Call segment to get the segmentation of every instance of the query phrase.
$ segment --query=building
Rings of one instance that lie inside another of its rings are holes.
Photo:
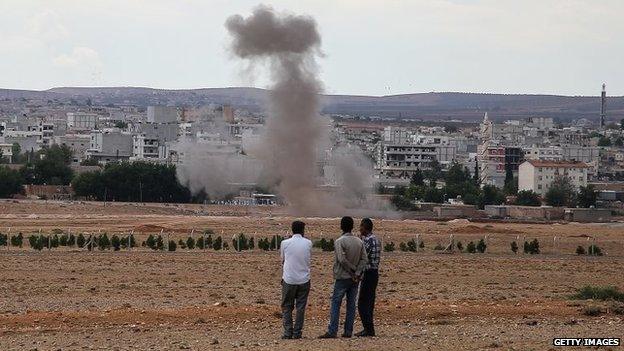
[[[83,161],[86,157],[87,150],[89,150],[91,146],[91,135],[87,134],[67,134],[63,136],[59,136],[55,137],[55,143],[59,145],[63,145],[69,147],[72,151],[73,157],[73,161],[78,163]]]
[[[121,132],[118,130],[105,130],[101,131],[93,131],[90,136],[90,146],[86,153],[87,158],[94,159],[99,162],[104,163],[122,160],[128,160],[133,154],[133,134]]]
[[[168,143],[159,141],[159,138],[150,137],[143,134],[138,135],[134,134],[133,137],[133,153],[132,160],[159,161],[166,161],[169,155],[170,148]]]
[[[98,128],[99,115],[95,113],[79,112],[68,112],[67,115],[67,129],[77,131],[90,131]]]
[[[163,106],[148,106],[147,111],[147,121],[151,123],[174,123],[178,121],[178,117],[179,113],[177,107]]]
[[[380,177],[389,178],[410,179],[413,174],[416,170],[427,170],[431,169],[432,162],[436,159],[437,151],[435,145],[421,145],[414,142],[406,128],[392,127],[385,127],[383,134],[383,138],[379,144],[376,167],[379,173]]]
[[[505,163],[506,157],[505,147],[496,143],[486,142],[484,144],[478,145],[477,154],[477,159],[479,170],[479,177],[481,185],[493,185],[497,187],[502,188],[504,184],[506,173]]]
[[[0,143],[0,158],[4,159],[6,162],[11,163],[13,162],[13,157],[12,144]]]
[[[587,178],[589,166],[585,163],[581,162],[560,161],[527,160],[520,165],[519,170],[518,190],[530,190],[540,195],[545,195],[552,185],[553,181],[559,177],[568,177],[572,185],[578,189],[582,186],[587,186]]]

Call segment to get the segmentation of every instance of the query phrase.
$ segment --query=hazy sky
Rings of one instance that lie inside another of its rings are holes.
[[[452,91],[505,93],[548,93],[570,95],[599,95],[601,82],[606,81],[609,95],[624,95],[624,0],[618,0],[350,0],[277,0],[264,2],[280,11],[309,14],[317,20],[322,35],[324,56],[319,60],[327,93],[384,95],[415,92]],[[144,86],[160,88],[189,88],[252,85],[266,88],[267,82],[261,75],[254,79],[241,73],[241,65],[227,53],[228,37],[223,25],[228,16],[237,13],[247,15],[259,1],[235,0],[1,0],[0,5],[0,88],[45,89],[55,86]]]

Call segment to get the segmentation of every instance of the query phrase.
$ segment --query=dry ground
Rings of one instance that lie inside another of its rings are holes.
[[[386,253],[383,257],[377,308],[378,338],[320,341],[313,338],[325,331],[328,315],[328,298],[331,288],[331,254],[315,251],[313,258],[313,282],[303,341],[280,341],[279,296],[280,267],[277,253],[256,251],[243,253],[203,251],[152,252],[141,248],[130,252],[92,252],[62,249],[38,252],[25,248],[0,249],[0,350],[181,350],[274,349],[297,350],[327,349],[388,350],[552,350],[552,337],[623,337],[624,318],[610,311],[598,317],[587,317],[581,311],[588,305],[606,305],[598,302],[576,301],[567,298],[579,287],[587,284],[624,286],[622,282],[624,255],[624,231],[621,224],[530,224],[440,223],[423,221],[377,220],[377,231],[388,241],[404,241],[420,233],[428,248],[422,253]],[[213,206],[181,206],[85,203],[64,204],[51,202],[0,202],[0,233],[11,227],[14,232],[50,231],[55,228],[77,232],[127,232],[133,229],[139,237],[164,229],[177,239],[187,235],[190,231],[210,228],[226,236],[241,232],[263,236],[285,232],[291,220],[282,210],[273,208],[237,208]],[[488,236],[488,254],[440,254],[430,249],[437,243],[446,244],[451,233],[464,242]],[[335,237],[338,219],[306,218],[311,236]],[[509,241],[538,238],[545,253],[540,255],[513,255],[509,249]],[[586,236],[593,236],[608,255],[601,257],[578,257],[572,253],[578,244],[588,245]]]

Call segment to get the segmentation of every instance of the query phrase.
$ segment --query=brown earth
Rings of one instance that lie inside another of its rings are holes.
[[[280,267],[277,252],[226,252],[179,250],[175,252],[153,252],[143,248],[120,252],[59,249],[37,252],[28,248],[0,248],[0,350],[71,350],[94,349],[117,350],[226,350],[230,349],[341,350],[545,350],[552,349],[552,337],[623,337],[624,320],[608,303],[572,300],[568,297],[585,284],[622,286],[624,255],[624,232],[622,224],[566,224],[452,223],[406,220],[375,220],[377,233],[387,241],[401,242],[419,236],[427,245],[420,253],[384,252],[376,313],[379,337],[368,339],[315,340],[326,329],[331,281],[332,253],[313,252],[312,287],[303,341],[280,341],[279,296]],[[127,233],[133,229],[141,241],[148,233],[169,232],[172,239],[184,238],[195,228],[195,235],[208,228],[227,238],[241,232],[259,237],[285,233],[292,219],[280,208],[178,205],[71,203],[0,201],[0,233],[11,227],[11,233],[49,232],[53,229],[89,232]],[[487,237],[488,254],[441,254],[432,249],[437,244],[445,245],[451,235],[465,243]],[[310,237],[335,237],[338,218],[305,218]],[[510,241],[540,239],[542,255],[514,255],[509,249]],[[583,235],[592,236],[607,255],[600,257],[575,256],[574,249],[589,242]],[[583,308],[591,305],[601,306],[605,312],[596,318],[583,315]]]

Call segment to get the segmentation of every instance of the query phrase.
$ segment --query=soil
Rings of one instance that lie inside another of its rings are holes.
[[[143,248],[116,252],[60,248],[38,252],[28,248],[0,248],[0,350],[228,350],[232,349],[279,350],[551,350],[553,337],[623,337],[624,319],[608,302],[571,300],[570,295],[584,285],[615,285],[624,290],[622,279],[624,256],[624,227],[622,223],[586,224],[451,223],[408,220],[375,220],[376,232],[386,241],[402,242],[417,237],[426,243],[424,251],[383,253],[376,313],[377,338],[316,340],[326,329],[332,281],[331,273],[332,253],[313,251],[312,285],[303,340],[280,340],[281,330],[279,303],[280,262],[278,252],[191,250],[158,252]],[[280,208],[181,205],[74,203],[22,201],[0,202],[0,232],[25,233],[53,231],[127,233],[133,230],[139,242],[150,233],[167,232],[177,241],[195,230],[194,236],[208,228],[227,238],[241,232],[259,237],[285,233],[292,219]],[[437,244],[446,245],[451,237],[464,243],[485,239],[489,245],[485,254],[452,253],[444,255],[432,248]],[[310,237],[336,238],[339,218],[304,218]],[[538,255],[513,254],[509,248],[511,240],[521,242],[538,238],[543,252]],[[603,248],[605,257],[575,256],[575,247],[593,242]],[[593,318],[582,312],[588,306],[600,306],[604,313]]]

